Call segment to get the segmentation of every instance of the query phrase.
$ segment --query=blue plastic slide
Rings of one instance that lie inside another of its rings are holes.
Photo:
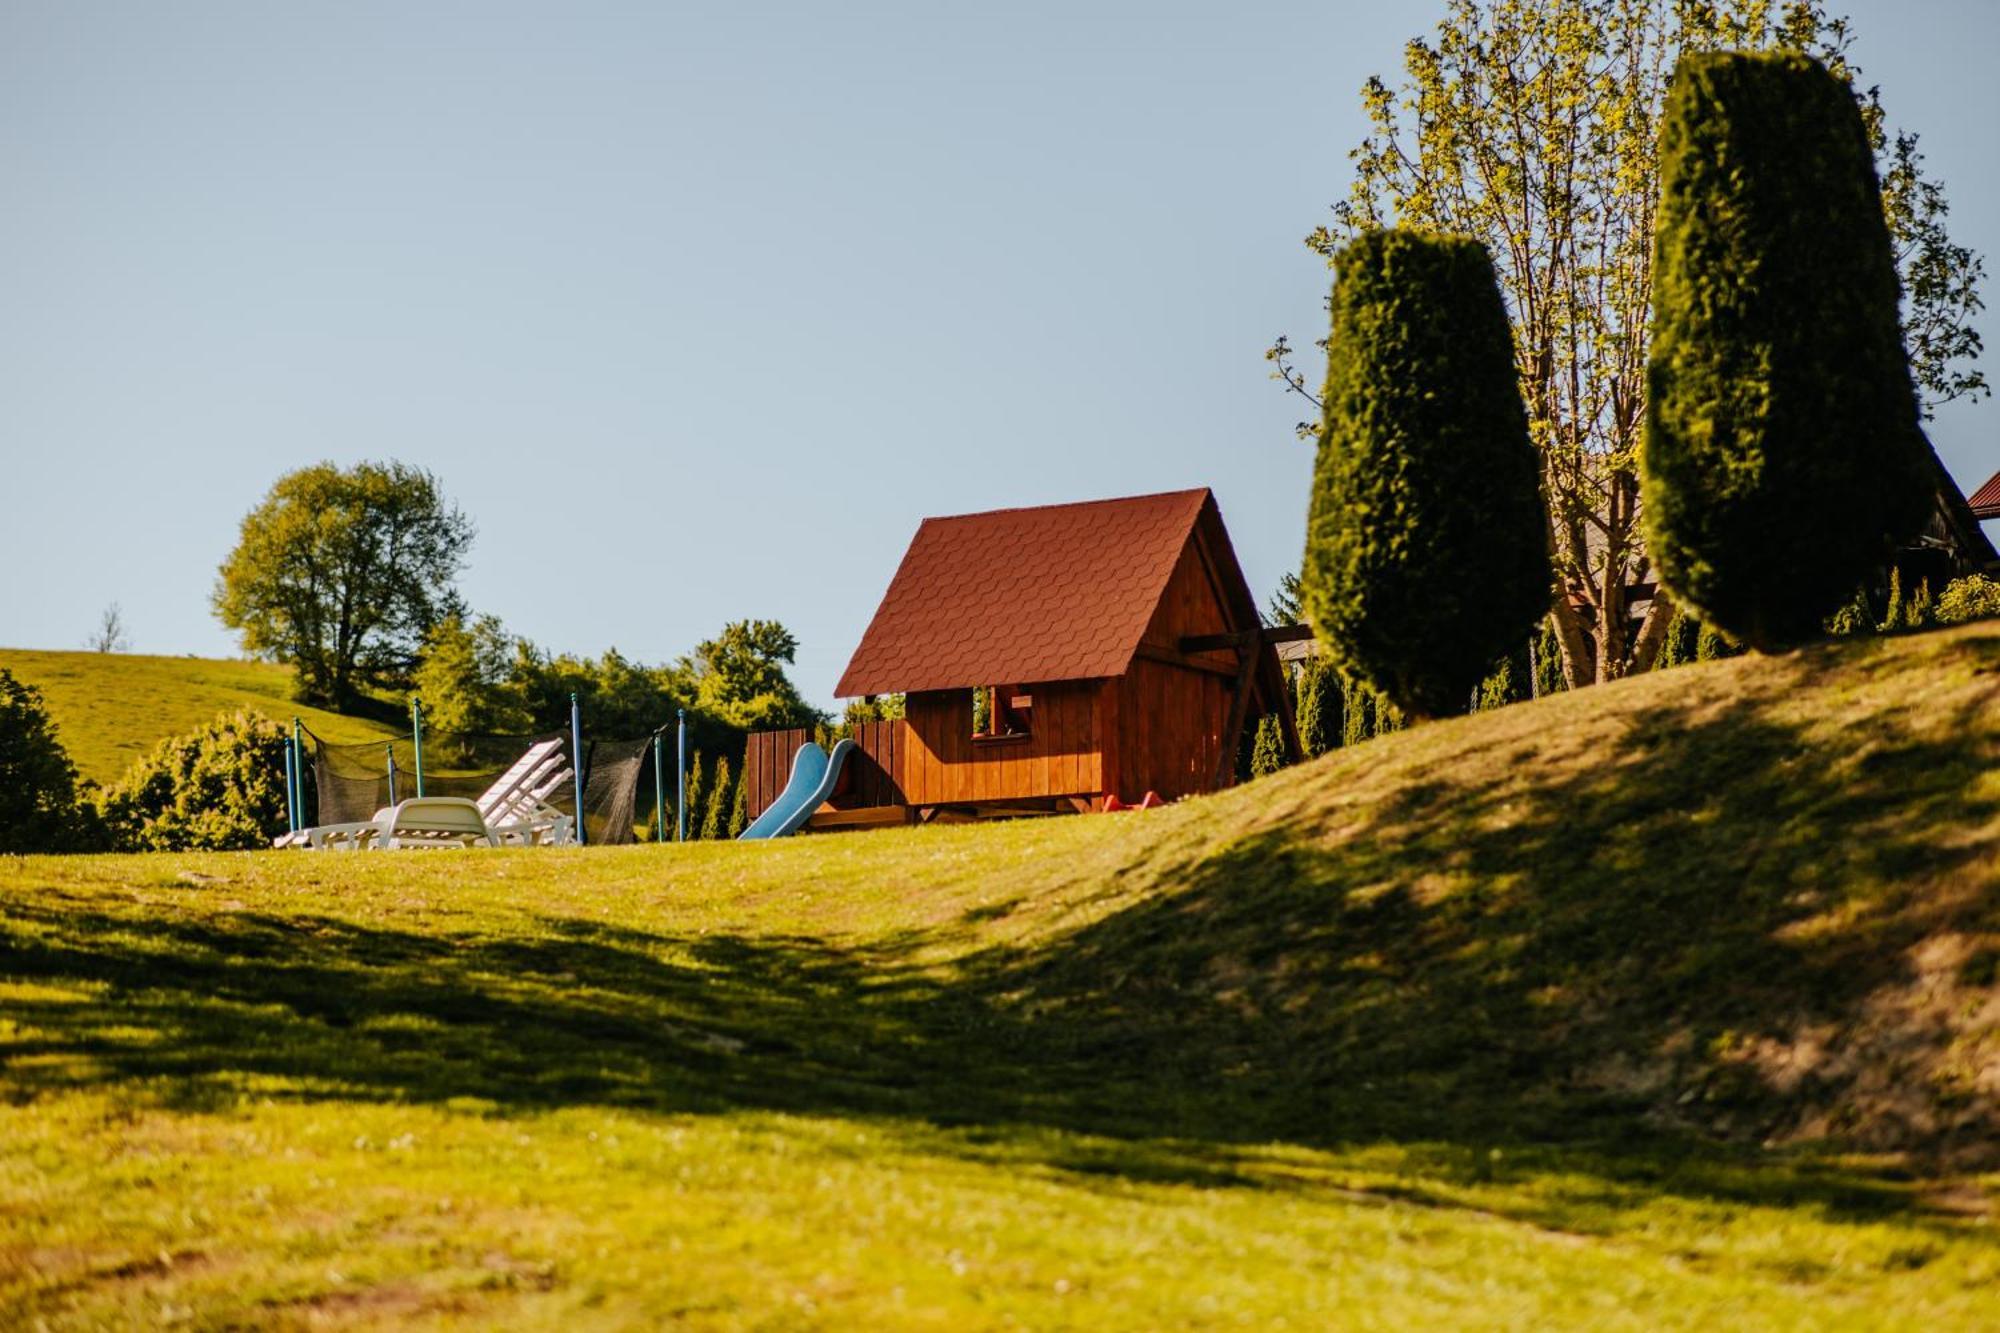
[[[738,836],[740,840],[767,839],[791,835],[805,823],[834,790],[845,762],[854,745],[851,740],[843,739],[836,744],[830,755],[816,743],[808,741],[798,750],[787,786],[774,803]]]

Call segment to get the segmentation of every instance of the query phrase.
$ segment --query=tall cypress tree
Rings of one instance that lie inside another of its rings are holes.
[[[1344,722],[1340,684],[1336,675],[1318,656],[1305,659],[1300,668],[1296,714],[1301,748],[1307,758],[1315,757],[1342,744]]]
[[[1303,575],[1307,611],[1335,665],[1384,694],[1406,715],[1424,717],[1463,711],[1493,661],[1526,637],[1547,608],[1551,582],[1537,461],[1519,391],[1510,327],[1490,258],[1480,243],[1392,229],[1363,234],[1339,254],[1333,292],[1324,424],[1318,452]]]
[[[1275,773],[1286,767],[1288,763],[1280,721],[1275,714],[1266,714],[1258,720],[1250,764],[1250,775],[1254,778]]]
[[[1813,59],[1798,53],[1724,53],[1684,55],[1676,68],[1660,137],[1662,194],[1657,225],[1647,427],[1641,461],[1647,534],[1663,583],[1703,621],[1763,651],[1819,635],[1824,620],[1923,518],[1931,498],[1915,393],[1898,317],[1898,278],[1865,125],[1849,89]]]
[[[705,809],[703,799],[706,789],[704,783],[702,754],[697,751],[687,773],[684,797],[686,812],[685,826],[688,841],[698,840],[701,836],[702,815]]]
[[[747,773],[739,776],[735,784],[735,790],[728,827],[728,836],[733,839],[739,836],[748,826],[747,809]]]
[[[705,806],[701,835],[704,840],[721,840],[727,836],[729,802],[733,793],[729,760],[726,754],[719,758]]]

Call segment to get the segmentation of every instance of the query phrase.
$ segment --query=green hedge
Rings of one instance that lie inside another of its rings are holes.
[[[1476,241],[1387,229],[1359,237],[1337,257],[1325,405],[1303,571],[1306,607],[1336,668],[1375,689],[1413,718],[1462,712],[1497,658],[1525,639],[1548,606],[1551,583],[1537,462],[1519,392],[1508,319],[1489,256]]]
[[[287,830],[284,772],[285,728],[258,713],[244,711],[221,716],[199,730],[161,742],[102,797],[102,816],[119,848],[132,851],[240,850],[268,848],[273,837]]]
[[[1929,502],[1915,395],[1898,319],[1898,282],[1872,157],[1860,113],[1847,86],[1810,58],[1794,53],[1684,55],[1676,69],[1660,135],[1662,195],[1657,224],[1648,426],[1641,456],[1648,546],[1667,588],[1702,620],[1762,650],[1811,637],[1902,538],[1919,527]]]

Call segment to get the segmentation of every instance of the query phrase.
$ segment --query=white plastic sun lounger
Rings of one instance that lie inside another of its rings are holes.
[[[427,797],[403,801],[383,812],[377,819],[372,846],[383,849],[412,848],[462,848],[480,845],[498,846],[498,839],[488,827],[475,802],[463,798]]]

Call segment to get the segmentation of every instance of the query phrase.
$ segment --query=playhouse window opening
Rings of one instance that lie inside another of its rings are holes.
[[[1028,691],[1017,686],[982,686],[973,691],[973,734],[975,738],[998,739],[1011,737],[1026,738],[1030,733],[1030,723],[1033,701]]]

